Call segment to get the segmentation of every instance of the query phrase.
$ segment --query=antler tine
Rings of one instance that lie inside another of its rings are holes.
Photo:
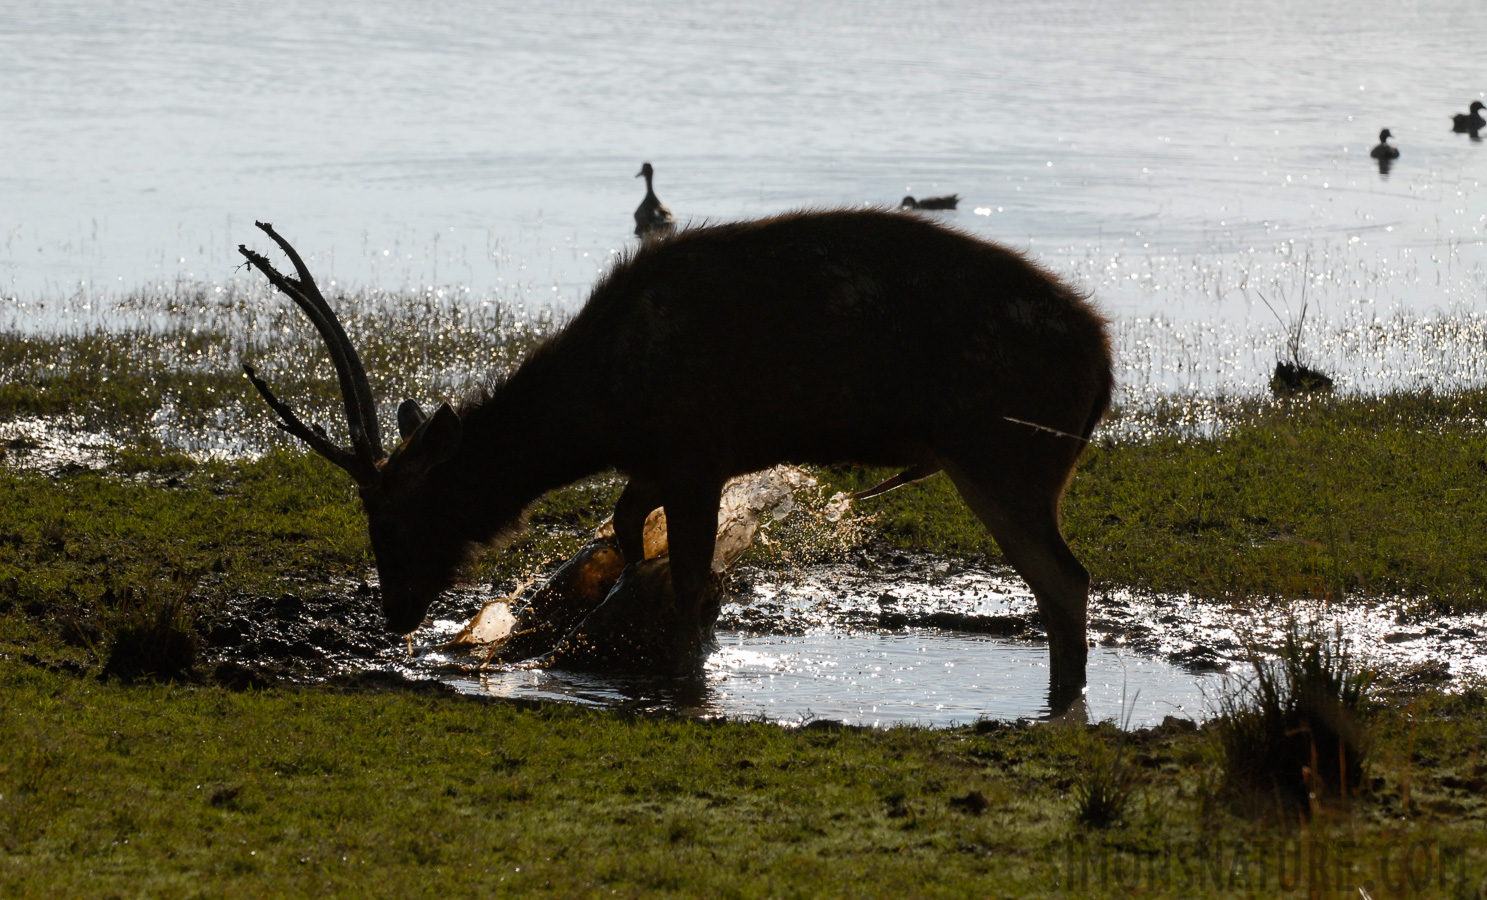
[[[380,428],[376,412],[376,406],[365,371],[358,354],[346,335],[334,312],[324,298],[302,258],[287,240],[277,233],[270,223],[255,222],[284,252],[296,269],[299,279],[283,279],[297,284],[307,305],[300,304],[309,314],[311,306],[320,313],[326,327],[317,326],[337,363],[338,375],[342,375],[342,365],[346,366],[341,388],[347,400],[348,417],[352,417],[353,424],[360,422],[373,459],[380,459],[385,455],[380,439]],[[357,408],[357,414],[351,411],[352,397]]]
[[[300,278],[285,277],[264,257],[240,244],[239,251],[277,287],[292,299],[308,316],[325,342],[336,368],[354,449],[371,464],[385,456],[381,443],[375,403],[360,359],[331,308],[320,292],[303,260],[290,244],[267,223],[257,222],[257,226],[272,238],[288,256],[295,267]]]
[[[258,376],[254,367],[246,363],[242,363],[243,370],[259,393],[280,418],[275,424],[281,429],[303,441],[318,453],[350,473],[361,484],[369,483],[376,475],[375,467],[366,467],[361,457],[336,445],[328,439],[320,429],[307,426],[293,411],[289,406],[278,399],[264,380]]]

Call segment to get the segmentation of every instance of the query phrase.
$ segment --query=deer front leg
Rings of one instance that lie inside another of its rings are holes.
[[[670,568],[677,610],[676,636],[678,664],[698,660],[704,645],[710,637],[711,622],[703,624],[701,614],[703,594],[710,576],[715,546],[722,479],[695,478],[668,484],[664,503],[667,520]]]
[[[631,564],[642,561],[644,557],[643,542],[644,523],[651,512],[662,505],[661,492],[653,481],[633,474],[615,505],[613,520],[615,534],[626,563]]]

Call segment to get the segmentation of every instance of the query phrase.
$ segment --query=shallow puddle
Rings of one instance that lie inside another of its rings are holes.
[[[462,691],[506,697],[568,701],[591,705],[632,709],[669,710],[688,715],[757,718],[791,725],[823,719],[879,728],[902,724],[929,726],[965,725],[984,718],[1006,720],[1047,717],[1047,650],[1043,644],[917,628],[907,633],[825,632],[802,635],[751,635],[738,632],[719,632],[719,648],[708,661],[702,682],[655,681],[528,669],[444,674],[442,679]],[[1167,715],[1202,721],[1222,676],[1191,673],[1170,663],[1112,648],[1095,648],[1091,654],[1087,708],[1091,720],[1115,720],[1136,727],[1159,724]]]
[[[397,665],[412,677],[436,677],[463,692],[606,707],[803,724],[819,718],[866,726],[968,724],[980,719],[1036,719],[1048,716],[1047,657],[1032,598],[1022,581],[1005,569],[959,568],[932,557],[898,557],[885,565],[844,564],[814,567],[784,581],[754,573],[740,600],[723,607],[717,646],[701,679],[681,680],[596,675],[510,666],[482,670],[468,658],[438,648],[464,623],[445,619],[420,632],[414,656]],[[1351,653],[1367,664],[1395,673],[1421,671],[1434,682],[1459,682],[1487,677],[1487,615],[1400,621],[1399,603],[1385,601],[1295,605],[1265,611],[1179,597],[1112,592],[1091,597],[1089,684],[1085,704],[1089,721],[1111,720],[1132,728],[1160,724],[1166,716],[1202,721],[1211,715],[1228,679],[1245,674],[1245,637],[1278,642],[1288,609],[1302,621],[1342,629]]]

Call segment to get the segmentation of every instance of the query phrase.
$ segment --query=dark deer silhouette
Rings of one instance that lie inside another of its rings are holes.
[[[266,258],[240,245],[240,252],[304,310],[329,345],[342,389],[353,449],[343,449],[296,417],[247,366],[248,374],[288,431],[354,476],[367,514],[388,626],[401,634],[417,628],[440,591],[452,583],[468,551],[517,525],[526,506],[550,490],[612,467],[630,477],[613,513],[617,537],[626,561],[640,561],[643,522],[657,506],[667,514],[673,588],[684,619],[676,660],[697,660],[712,631],[698,610],[713,553],[720,492],[727,478],[786,461],[811,464],[855,463],[907,469],[882,487],[944,471],[1034,592],[1049,637],[1054,704],[1066,707],[1085,681],[1088,574],[1060,536],[1059,501],[1084,445],[1108,406],[1113,380],[1105,320],[1084,298],[1019,253],[915,217],[880,211],[792,213],[766,220],[690,229],[632,252],[599,282],[584,308],[509,375],[456,410],[447,403],[427,417],[411,399],[397,409],[401,443],[389,454],[382,449],[372,395],[360,362],[298,253],[267,224],[258,224],[288,256],[298,276],[280,275]]]

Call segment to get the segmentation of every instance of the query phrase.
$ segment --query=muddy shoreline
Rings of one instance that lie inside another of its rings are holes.
[[[849,562],[815,566],[784,574],[745,565],[730,583],[732,601],[725,604],[717,627],[730,646],[747,641],[752,651],[798,645],[801,638],[833,636],[885,647],[906,637],[915,638],[928,666],[941,646],[964,654],[967,640],[987,640],[971,648],[982,654],[1016,654],[1036,661],[1046,642],[1032,597],[1009,569],[881,550],[858,550]],[[1377,600],[1277,605],[1263,610],[1183,597],[1148,596],[1126,591],[1105,591],[1092,596],[1089,633],[1096,650],[1111,649],[1136,662],[1158,662],[1195,676],[1246,671],[1246,640],[1277,638],[1289,613],[1330,630],[1339,625],[1358,659],[1395,681],[1451,688],[1487,678],[1487,615],[1408,617],[1401,602]],[[483,669],[479,651],[451,650],[444,643],[496,593],[488,586],[450,591],[410,643],[385,631],[375,588],[358,580],[272,596],[243,596],[230,599],[202,627],[202,666],[231,687],[260,686],[276,682],[317,683],[371,672],[442,681],[474,692],[484,670],[501,672],[508,678],[541,680],[528,663]],[[700,709],[696,690],[675,688],[667,678],[590,678],[571,694],[574,701],[622,707],[646,697],[645,705],[683,713]]]

